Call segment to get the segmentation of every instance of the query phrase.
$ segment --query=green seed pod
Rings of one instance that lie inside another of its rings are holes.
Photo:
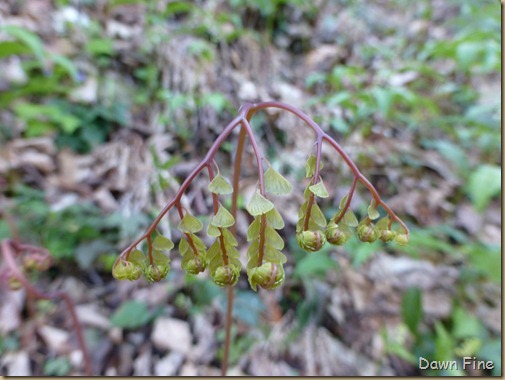
[[[394,238],[394,242],[400,245],[400,246],[404,246],[408,244],[409,240],[409,238],[407,234],[399,234]]]
[[[326,237],[324,233],[320,230],[313,231],[307,230],[308,231],[303,231],[297,234],[297,241],[301,248],[309,252],[314,252],[320,250],[326,242]]]
[[[330,223],[327,227],[325,231],[325,235],[327,240],[330,244],[339,246],[345,244],[348,239],[347,235],[341,230],[339,229],[338,225],[334,223]]]
[[[249,281],[252,288],[255,292],[258,285],[265,289],[269,290],[274,289],[280,286],[284,281],[285,277],[285,273],[282,265],[269,262],[265,262],[259,267],[252,268],[249,272]]]
[[[118,264],[114,266],[112,271],[113,277],[119,280],[128,280],[133,281],[139,279],[142,274],[142,270],[139,266],[132,263],[128,261],[120,260]]]
[[[218,285],[223,287],[228,285],[233,286],[238,282],[239,275],[240,269],[232,265],[225,265],[217,268],[212,275],[214,282]]]
[[[357,227],[357,235],[358,237],[361,241],[371,243],[377,240],[379,236],[379,233],[375,227],[371,224],[369,225],[363,224]]]
[[[388,230],[384,230],[380,231],[380,239],[384,242],[389,242],[396,238],[396,234],[394,231]]]

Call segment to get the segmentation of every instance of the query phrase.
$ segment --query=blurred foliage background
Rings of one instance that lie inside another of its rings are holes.
[[[109,271],[118,253],[149,224],[244,102],[276,99],[299,107],[310,115],[343,146],[399,216],[408,222],[412,236],[408,247],[350,242],[345,246],[307,255],[298,248],[293,234],[303,190],[303,166],[313,141],[310,132],[288,114],[272,111],[255,116],[252,123],[268,160],[291,180],[295,194],[289,199],[275,199],[286,221],[285,237],[289,259],[285,286],[275,292],[251,292],[244,277],[237,286],[230,373],[253,375],[496,375],[501,373],[501,78],[500,1],[491,0],[355,1],[251,0],[149,1],[133,0],[5,0],[0,6],[0,238],[12,237],[48,248],[57,261],[54,268],[33,278],[42,287],[65,289],[75,298],[91,350],[97,375],[216,375],[222,353],[225,294],[206,277],[184,277],[174,256],[170,278],[159,284],[114,282]],[[0,318],[0,363],[2,375],[81,375],[82,371],[66,313],[58,303],[40,302],[27,310],[23,293],[2,288]],[[334,213],[352,178],[337,155],[325,149],[325,181],[332,195],[322,208],[328,217]],[[465,356],[494,361],[494,370],[418,369],[419,356],[435,361],[458,360]],[[185,205],[204,220],[211,210],[206,178],[199,177],[184,199]],[[252,152],[246,152],[241,185],[241,206],[255,188]],[[221,147],[217,160],[223,173],[229,175],[235,147],[233,137]],[[365,215],[369,199],[364,190],[352,203],[358,214]],[[173,235],[177,219],[171,215],[160,226],[164,233]],[[159,331],[178,336],[178,347],[159,340]],[[237,228],[242,237],[249,220],[241,210]],[[55,344],[56,334],[65,344]]]

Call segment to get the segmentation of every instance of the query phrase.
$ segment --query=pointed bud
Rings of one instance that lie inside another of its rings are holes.
[[[357,235],[358,237],[361,241],[371,243],[377,240],[379,236],[379,234],[377,230],[374,226],[370,224],[370,225],[363,224],[357,227]]]
[[[339,229],[338,225],[334,223],[330,223],[327,228],[325,232],[325,235],[327,240],[330,244],[339,246],[345,244],[348,238],[346,234],[341,230]]]
[[[297,234],[297,240],[300,247],[306,251],[310,252],[314,252],[320,250],[326,242],[326,237],[324,233],[320,230],[313,231],[307,230],[308,231],[303,231]]]

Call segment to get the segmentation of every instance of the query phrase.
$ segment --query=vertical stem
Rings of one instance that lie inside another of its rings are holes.
[[[241,127],[238,139],[234,165],[232,202],[231,209],[231,213],[236,221],[238,195],[240,171],[244,147],[245,140],[247,133],[243,125]],[[232,315],[234,295],[234,290],[232,286],[227,286],[227,305],[225,325],[225,336],[224,351],[221,372],[221,376],[226,376],[228,365],[229,354],[231,335]],[[236,223],[230,228],[233,235],[236,233]]]

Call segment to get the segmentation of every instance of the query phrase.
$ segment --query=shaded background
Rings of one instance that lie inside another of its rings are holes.
[[[6,0],[0,3],[0,238],[18,235],[21,240],[49,248],[55,259],[55,266],[42,274],[29,274],[40,288],[66,290],[75,300],[91,352],[96,375],[218,375],[224,337],[224,292],[205,276],[184,276],[176,250],[172,251],[172,271],[165,281],[151,285],[141,280],[133,283],[115,281],[109,272],[117,254],[145,229],[244,102],[275,99],[300,107],[336,138],[393,209],[412,229],[408,247],[351,241],[341,248],[329,247],[311,255],[299,250],[293,235],[304,186],[303,167],[314,141],[310,131],[285,112],[269,111],[256,115],[252,122],[264,154],[294,185],[293,197],[274,199],[283,214],[287,280],[281,288],[271,292],[250,290],[244,273],[237,286],[230,375],[395,375],[456,373],[417,369],[419,355],[432,360],[458,360],[465,355],[494,361],[494,371],[459,370],[456,374],[501,374],[501,261],[500,6],[498,1],[262,1]],[[25,293],[0,288],[0,366],[2,375],[82,375],[81,359],[67,312],[59,302],[34,302],[28,307]],[[327,148],[324,152],[324,179],[331,196],[321,205],[328,218],[334,213],[352,178],[341,159]],[[182,202],[206,223],[211,209],[206,176],[199,176]],[[257,183],[251,149],[247,149],[242,173],[240,206],[244,205]],[[222,173],[229,176],[235,145],[235,133],[216,156]],[[370,196],[361,187],[352,205],[359,217],[365,215]],[[177,239],[176,215],[171,214],[159,225],[162,232]],[[237,219],[242,255],[247,249],[242,236],[250,220],[242,208]]]

